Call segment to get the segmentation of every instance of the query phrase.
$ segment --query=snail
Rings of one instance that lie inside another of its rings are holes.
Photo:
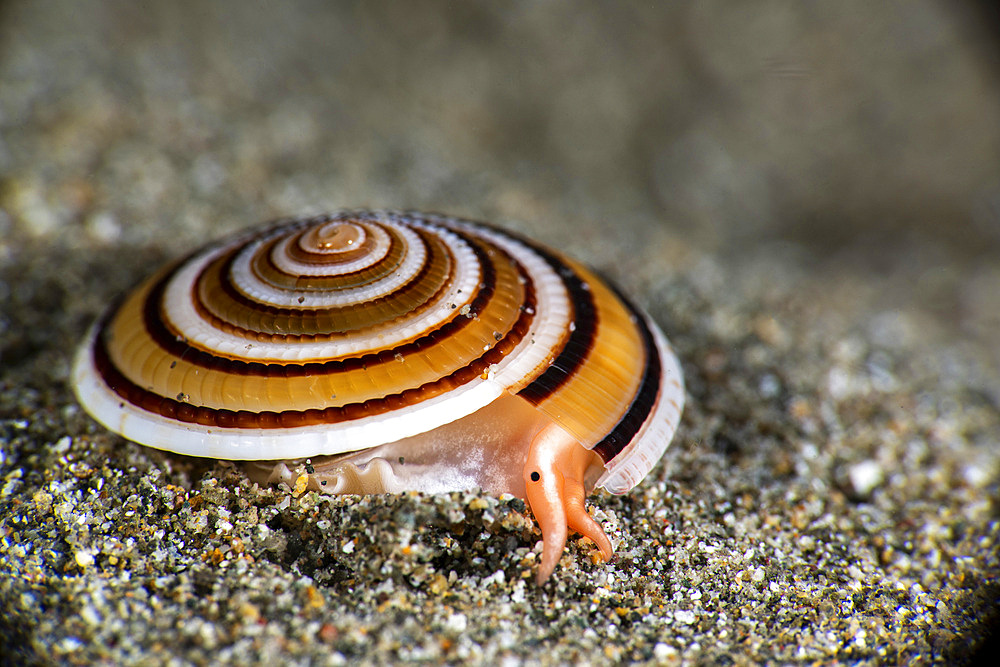
[[[290,481],[294,462],[309,461],[308,487],[327,493],[445,492],[478,488],[525,498],[543,534],[537,582],[544,583],[556,567],[571,529],[591,538],[606,561],[614,555],[610,539],[585,509],[585,497],[598,486],[619,495],[634,487],[662,456],[677,426],[684,400],[681,369],[665,337],[649,318],[587,268],[551,249],[497,227],[445,216],[405,212],[344,211],[308,218],[282,220],[206,246],[154,273],[94,324],[75,357],[71,379],[79,402],[100,424],[134,442],[185,455],[251,462],[250,473]]]

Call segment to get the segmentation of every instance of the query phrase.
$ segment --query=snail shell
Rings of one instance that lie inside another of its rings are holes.
[[[412,213],[347,211],[310,218],[280,221],[207,246],[155,273],[95,324],[77,356],[72,378],[79,401],[97,421],[134,442],[186,455],[252,461],[288,474],[279,462],[309,457],[317,467],[311,484],[327,492],[446,491],[479,487],[526,497],[543,529],[543,581],[563,550],[567,525],[595,539],[606,557],[612,554],[605,535],[584,512],[582,497],[597,485],[619,495],[634,487],[657,462],[673,436],[684,400],[679,364],[657,326],[588,269],[554,251],[498,228],[449,217]]]

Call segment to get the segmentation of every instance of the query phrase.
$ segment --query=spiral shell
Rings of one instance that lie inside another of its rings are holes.
[[[680,366],[659,329],[591,271],[554,251],[498,228],[449,217],[411,213],[349,211],[315,217],[282,221],[206,246],[150,277],[96,324],[78,354],[72,379],[80,402],[101,424],[135,442],[183,454],[235,460],[287,460],[357,452],[430,433],[458,420],[470,420],[498,399],[556,425],[598,456],[604,467],[595,484],[622,494],[644,477],[668,446],[683,407]]]

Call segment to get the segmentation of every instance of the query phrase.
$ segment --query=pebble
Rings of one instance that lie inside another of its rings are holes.
[[[884,471],[878,462],[873,460],[865,460],[850,467],[848,472],[852,488],[855,494],[860,497],[868,497],[876,487],[882,484],[884,477]]]

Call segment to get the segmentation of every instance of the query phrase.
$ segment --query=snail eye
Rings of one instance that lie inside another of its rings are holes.
[[[537,482],[540,480],[540,475],[537,471],[533,471],[530,476],[532,482]]]

